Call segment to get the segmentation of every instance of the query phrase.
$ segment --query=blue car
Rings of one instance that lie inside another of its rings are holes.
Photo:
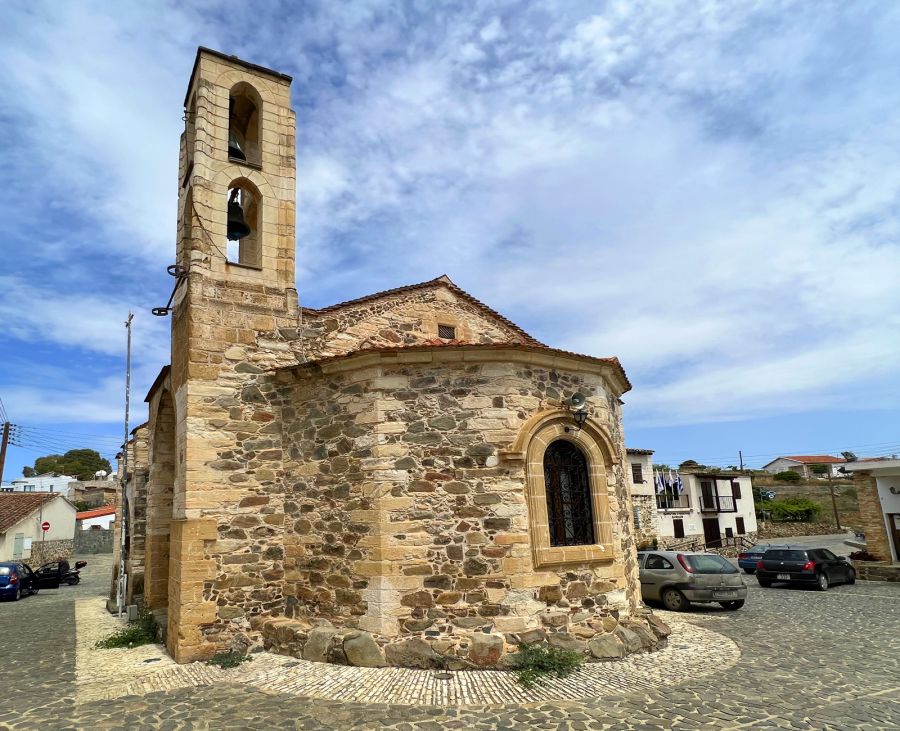
[[[789,547],[781,544],[774,544],[760,543],[752,547],[745,552],[740,553],[738,557],[738,566],[746,573],[751,575],[755,573],[757,568],[757,563],[761,560],[764,553],[770,549],[783,549]]]
[[[59,588],[59,576],[36,574],[28,565],[22,562],[1,562],[0,567],[0,598],[6,598],[16,601],[22,597],[28,595],[37,594],[40,588]]]

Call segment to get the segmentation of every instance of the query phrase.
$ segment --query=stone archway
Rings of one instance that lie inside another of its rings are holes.
[[[168,607],[168,595],[170,552],[170,537],[174,497],[176,437],[175,428],[175,411],[170,393],[164,390],[159,399],[153,426],[150,448],[150,465],[147,495],[147,509],[144,588],[146,605],[152,610],[162,610]]]

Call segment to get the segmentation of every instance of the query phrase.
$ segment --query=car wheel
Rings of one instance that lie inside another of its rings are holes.
[[[822,572],[817,575],[817,589],[820,591],[826,591],[829,587],[829,581],[826,572]]]
[[[851,585],[855,584],[856,580],[856,574],[855,569],[851,568],[848,572],[847,577],[847,583]]]
[[[739,609],[743,607],[745,603],[745,600],[736,600],[732,601],[728,601],[720,602],[721,606],[725,609],[734,611]]]
[[[36,587],[34,588],[32,588],[30,592],[31,595],[37,595],[39,591],[40,590]]]
[[[667,589],[662,594],[662,601],[666,609],[673,611],[685,611],[690,605],[690,603],[681,592],[675,589]]]
[[[751,575],[755,574],[756,569],[744,569],[745,573],[749,575]]]
[[[21,590],[20,586],[17,586],[16,591],[12,599],[12,601],[19,601],[21,597]]]
[[[759,586],[763,588],[767,588],[771,587],[772,583],[770,580],[769,580],[758,578],[758,582]]]

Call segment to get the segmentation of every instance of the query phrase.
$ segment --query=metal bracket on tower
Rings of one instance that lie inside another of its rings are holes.
[[[153,315],[161,317],[168,315],[172,310],[172,302],[180,284],[187,276],[189,272],[188,269],[177,264],[167,266],[167,273],[176,278],[176,282],[166,306],[153,308],[151,311]]]

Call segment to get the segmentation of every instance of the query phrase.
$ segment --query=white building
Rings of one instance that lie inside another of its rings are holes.
[[[853,475],[868,551],[883,558],[900,563],[900,460],[895,455],[889,458],[867,459],[846,463],[845,470]]]
[[[763,466],[763,470],[773,474],[786,471],[796,472],[807,479],[819,476],[811,469],[815,466],[827,466],[833,477],[842,476],[838,469],[846,463],[845,459],[828,455],[808,455],[806,456],[781,456]],[[828,476],[826,471],[823,476]]]
[[[712,546],[724,539],[742,536],[755,541],[757,526],[751,479],[747,476],[715,473],[680,473],[685,489],[679,494],[665,493],[656,495],[659,538],[662,545],[676,544],[683,541],[695,540]]]
[[[108,505],[94,509],[76,513],[76,521],[81,530],[102,529],[107,529],[111,528],[115,520],[116,514],[116,505]]]
[[[28,478],[23,478],[12,480],[8,486],[4,486],[3,491],[8,492],[43,493],[56,493],[69,497],[69,483],[77,478],[75,477],[50,473],[46,473]]]
[[[22,560],[38,564],[54,559],[59,555],[70,555],[75,531],[75,507],[62,496],[43,492],[33,494],[19,493],[0,493],[0,561]],[[42,523],[50,524],[47,531],[42,530]]]

